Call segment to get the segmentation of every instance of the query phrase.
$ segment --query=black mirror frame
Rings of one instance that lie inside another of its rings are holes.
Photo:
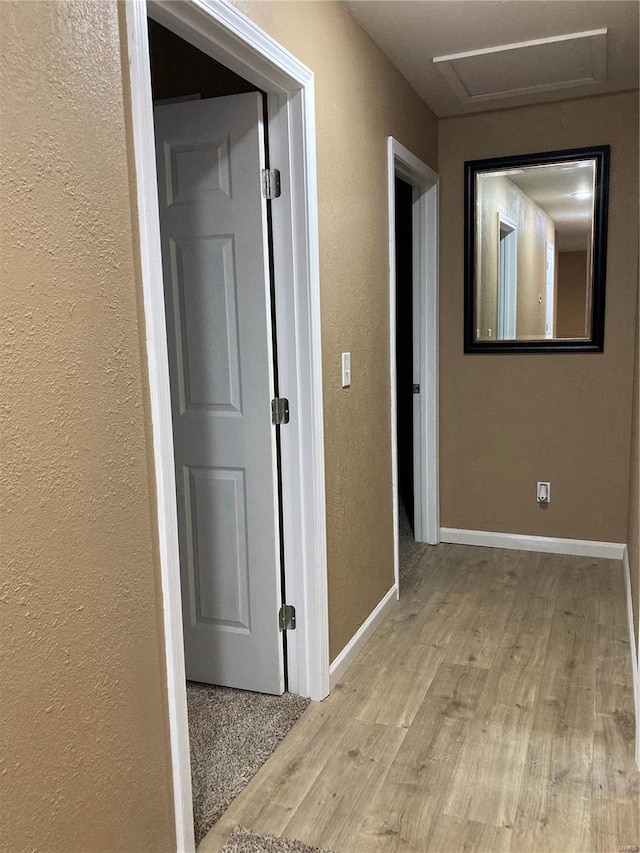
[[[610,145],[468,161],[465,161],[464,190],[465,205],[464,218],[464,269],[465,273],[464,310],[464,353],[479,353],[590,352],[602,352],[604,346],[605,297]],[[592,310],[590,337],[583,340],[579,339],[526,341],[474,341],[475,317],[475,255],[476,175],[479,171],[496,170],[571,161],[580,159],[594,159],[595,165],[594,231]]]

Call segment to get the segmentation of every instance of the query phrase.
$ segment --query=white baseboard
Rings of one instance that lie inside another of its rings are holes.
[[[395,583],[371,613],[355,634],[334,660],[329,667],[330,681],[330,690],[333,690],[346,671],[363,649],[366,643],[382,621],[388,614],[397,600],[397,586]]]
[[[624,543],[605,542],[514,534],[449,528],[440,528],[440,540],[444,543],[471,545],[507,549],[533,551],[578,556],[584,556],[619,560],[623,558],[626,547]]]
[[[631,586],[629,557],[628,556],[628,549],[625,545],[623,561],[623,566],[626,590],[627,612],[633,683],[633,691],[635,710],[635,761],[640,771],[640,673],[638,669],[638,653],[635,633]]]

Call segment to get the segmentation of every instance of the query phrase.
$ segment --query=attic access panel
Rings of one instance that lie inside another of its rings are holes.
[[[606,79],[607,29],[600,29],[492,47],[433,58],[433,62],[448,82],[462,104],[469,104],[540,93],[592,84]]]

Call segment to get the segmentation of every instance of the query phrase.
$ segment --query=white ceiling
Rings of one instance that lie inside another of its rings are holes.
[[[623,0],[465,0],[346,0],[346,9],[400,71],[419,95],[438,116],[444,116],[638,88],[639,68],[639,2]],[[491,50],[502,46],[510,46],[505,50]],[[577,34],[581,37],[558,39]],[[454,54],[472,54],[460,57]]]

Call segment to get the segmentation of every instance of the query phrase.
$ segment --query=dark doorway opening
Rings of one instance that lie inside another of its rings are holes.
[[[396,294],[396,345],[397,391],[398,494],[400,516],[405,515],[413,535],[414,531],[414,457],[413,412],[414,402],[413,369],[414,352],[413,337],[413,187],[396,176],[395,184]]]

